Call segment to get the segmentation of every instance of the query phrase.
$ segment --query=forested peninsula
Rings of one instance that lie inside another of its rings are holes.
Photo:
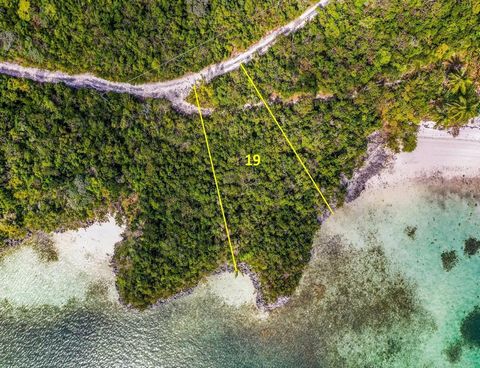
[[[6,244],[34,232],[73,228],[114,211],[128,226],[122,242],[116,247],[117,284],[123,301],[141,309],[188,288],[230,259],[198,116],[185,116],[174,111],[168,102],[158,99],[141,99],[125,94],[103,93],[88,89],[72,89],[61,84],[40,84],[23,79],[0,76],[0,239]],[[339,207],[343,202],[347,180],[363,162],[368,136],[379,129],[388,145],[395,150],[412,150],[415,146],[415,133],[421,120],[432,120],[453,131],[478,114],[478,52],[480,48],[480,1],[459,2],[443,1],[347,1],[333,1],[302,29],[280,40],[267,52],[246,65],[329,201]],[[313,236],[327,210],[240,70],[199,86],[201,106],[213,108],[213,113],[205,119],[237,259],[248,264],[258,275],[268,303],[293,292],[310,257]],[[37,65],[80,71],[88,70],[106,77],[129,78],[134,61],[127,59],[110,67],[96,59],[52,53],[52,45]],[[24,42],[35,39],[35,12],[47,13],[47,4],[31,6],[21,16],[21,1],[0,5],[2,35],[9,31]],[[144,77],[163,78],[199,68],[191,56],[179,59],[172,70]],[[20,48],[10,54],[2,40],[2,60],[31,62]],[[255,167],[244,165],[248,154],[260,154],[263,163]],[[208,26],[214,2],[208,3],[200,23]],[[122,39],[113,32],[104,34],[104,41],[114,45]],[[179,30],[176,34],[178,40],[197,36]],[[189,4],[204,2],[177,2],[179,8],[187,12]],[[128,12],[119,12],[119,22],[128,18]],[[242,40],[250,40],[263,32],[259,31]],[[64,64],[72,56],[76,63]],[[212,58],[223,56],[212,51]],[[55,13],[61,19],[60,6]],[[281,2],[288,8],[293,3]]]

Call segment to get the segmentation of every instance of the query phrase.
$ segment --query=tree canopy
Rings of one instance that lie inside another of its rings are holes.
[[[1,76],[0,87],[0,240],[20,239],[30,232],[72,228],[113,211],[128,224],[124,240],[116,249],[117,282],[123,301],[142,308],[196,284],[200,278],[230,259],[198,116],[179,116],[166,101],[103,93],[85,89],[73,90],[62,85],[38,84],[25,80]],[[341,206],[345,193],[345,181],[364,160],[368,135],[379,129],[392,149],[414,150],[416,133],[420,120],[433,120],[447,128],[460,126],[479,113],[478,87],[480,38],[478,18],[480,9],[479,1],[371,1],[334,1],[301,31],[283,38],[265,54],[246,65],[331,205]],[[258,273],[267,302],[293,292],[310,257],[312,239],[326,208],[275,125],[240,71],[235,71],[199,87],[201,105],[215,108],[213,114],[205,119],[237,259],[250,265]],[[60,8],[37,7],[22,1],[22,11],[17,5],[5,8],[13,23],[29,28],[39,9],[49,14]],[[79,59],[75,61],[89,60],[83,67],[114,74],[108,64],[97,63],[98,59]],[[246,166],[246,155],[260,154],[261,165]],[[121,78],[131,74],[117,59],[113,65]],[[102,41],[116,45],[125,39],[113,32]],[[46,60],[54,65],[75,55],[56,57],[45,53]],[[126,22],[130,15],[127,4],[123,15],[114,22]],[[90,4],[84,12],[94,14],[103,12]],[[7,22],[9,32],[21,32]],[[22,43],[34,40],[22,35]],[[197,7],[208,2],[189,2]],[[156,6],[174,6],[159,1]],[[154,3],[141,2],[144,7]]]
[[[153,80],[170,79],[220,61],[245,48],[271,30],[286,23],[315,3],[311,0],[254,1],[250,0],[233,1],[223,0],[132,1],[122,0],[79,1],[75,0],[0,0],[0,58],[49,69],[58,69],[73,73],[87,72],[113,80],[132,80],[136,83]]]

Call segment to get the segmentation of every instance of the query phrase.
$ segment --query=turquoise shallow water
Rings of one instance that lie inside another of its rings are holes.
[[[446,183],[442,188],[432,185],[407,186],[366,194],[355,204],[347,207],[332,221],[327,223],[320,233],[320,242],[328,243],[332,237],[340,236],[342,244],[347,244],[358,250],[372,249],[377,246],[388,260],[390,272],[396,273],[404,280],[416,306],[411,316],[422,317],[422,326],[415,332],[418,340],[409,353],[399,354],[386,366],[450,367],[453,363],[462,367],[480,367],[480,353],[478,347],[465,340],[461,333],[461,327],[466,316],[480,304],[480,253],[472,256],[465,253],[465,241],[470,238],[480,239],[480,210],[478,197],[464,185]],[[449,266],[443,264],[442,253],[454,254],[454,260]],[[370,279],[375,280],[379,273],[374,271]],[[408,347],[408,339],[403,339],[404,348]],[[368,344],[368,335],[374,331],[367,331],[365,335]],[[465,194],[460,197],[455,191]],[[372,357],[372,362],[381,363]],[[414,326],[406,321],[409,328]]]
[[[463,253],[465,240],[471,237],[480,239],[480,203],[473,196],[461,197],[452,191],[440,191],[433,187],[419,185],[367,193],[353,203],[338,211],[320,230],[315,241],[315,255],[296,294],[286,307],[273,313],[264,321],[247,308],[236,308],[222,305],[216,296],[208,294],[193,295],[156,309],[143,312],[125,310],[105,297],[100,287],[85,301],[72,300],[67,306],[17,307],[5,300],[0,306],[0,367],[468,367],[480,367],[480,348],[462,334],[462,325],[473,328],[479,324],[465,322],[466,318],[480,303],[480,254],[469,256]],[[455,251],[457,260],[448,272],[444,267],[441,253]]]

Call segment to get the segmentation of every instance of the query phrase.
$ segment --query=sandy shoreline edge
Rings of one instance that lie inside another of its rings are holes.
[[[379,132],[374,133],[370,136],[364,165],[356,170],[352,178],[347,185],[347,191],[346,202],[350,202],[359,197],[364,190],[373,190],[406,183],[418,178],[425,178],[431,176],[442,176],[446,178],[451,178],[456,176],[473,177],[480,176],[480,118],[475,118],[472,122],[461,128],[458,135],[454,137],[448,131],[435,128],[435,123],[430,121],[421,124],[417,135],[417,146],[414,151],[395,153],[386,147]]]
[[[368,137],[368,145],[364,164],[356,170],[351,179],[344,181],[347,187],[346,202],[351,202],[358,198],[365,190],[373,190],[408,183],[420,178],[444,176],[446,177],[465,176],[473,177],[480,176],[480,118],[476,118],[470,123],[460,129],[458,136],[454,137],[446,130],[437,129],[434,122],[425,122],[420,125],[417,137],[417,148],[412,152],[406,152],[396,153],[387,148],[380,132],[376,132]],[[257,274],[250,269],[247,264],[241,263],[239,267],[243,274],[250,278],[255,288],[257,308],[265,313],[283,306],[289,301],[290,297],[280,297],[273,303],[266,303],[262,293],[262,288]],[[160,305],[194,292],[195,287],[154,304]],[[224,265],[212,274],[219,274],[225,272],[233,272],[233,268],[228,265]],[[325,216],[320,222],[326,221],[329,216]]]
[[[350,202],[356,199],[365,191],[381,189],[401,184],[406,185],[419,178],[440,177],[450,178],[457,177],[480,177],[480,118],[476,118],[466,126],[460,129],[458,136],[454,137],[446,131],[435,129],[433,122],[424,122],[419,128],[417,139],[417,148],[411,153],[395,153],[385,147],[385,143],[380,132],[373,133],[368,139],[368,146],[363,165],[357,169],[351,179],[343,181],[347,188],[346,202]],[[284,305],[289,301],[289,297],[280,297],[275,303],[267,303],[262,293],[262,287],[258,276],[246,263],[240,263],[239,267],[243,276],[249,278],[253,286],[253,295],[245,297],[245,290],[235,290],[225,287],[225,294],[231,295],[236,292],[243,295],[247,303],[253,300],[258,310],[262,312],[269,312]],[[224,274],[233,274],[233,269],[227,265],[222,265],[216,270],[202,279],[199,284],[154,304],[149,308],[154,308],[191,294],[198,290],[217,276]],[[101,222],[95,222],[77,230],[84,232]],[[117,273],[111,256],[108,263],[113,275]],[[119,299],[120,304],[127,308],[131,307]],[[250,291],[251,286],[243,284]],[[327,217],[320,220],[326,221]]]

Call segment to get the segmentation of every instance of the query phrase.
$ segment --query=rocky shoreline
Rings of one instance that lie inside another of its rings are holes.
[[[368,138],[368,143],[365,158],[363,165],[356,170],[355,171],[351,179],[346,181],[347,191],[345,200],[347,203],[352,201],[359,197],[361,193],[365,190],[366,184],[368,180],[378,174],[390,164],[394,158],[395,153],[386,147],[386,143],[384,138],[381,133],[378,131],[371,134]]]
[[[362,166],[356,169],[351,179],[344,179],[343,183],[346,188],[346,203],[350,202],[358,198],[365,189],[369,180],[378,175],[385,171],[388,167],[395,168],[406,154],[397,155],[386,147],[385,140],[380,132],[375,132],[368,137],[368,143]],[[257,308],[261,311],[268,312],[287,304],[290,298],[286,296],[280,297],[273,303],[267,303],[262,291],[262,286],[258,274],[251,269],[248,264],[242,262],[238,265],[242,274],[249,277],[255,290],[255,303]],[[430,123],[426,122],[421,127],[419,134],[419,139],[433,139],[442,141],[437,143],[443,146],[446,133],[432,128]],[[168,298],[159,300],[149,308],[154,308],[176,300],[183,297],[192,294],[199,286],[195,286],[182,291]],[[461,136],[457,140],[467,139],[470,135],[478,134],[480,137],[478,122],[465,127],[465,133],[462,128]],[[224,264],[207,276],[217,275],[226,272],[233,273],[234,271],[231,265]],[[115,276],[119,273],[113,257],[110,260],[110,266]],[[135,308],[119,298],[119,303],[126,308],[132,309]],[[15,247],[17,243],[13,242],[7,245],[7,249]],[[80,227],[91,225],[96,221],[88,221]],[[320,222],[322,222],[329,216],[323,216]],[[118,287],[115,282],[115,287],[119,296]],[[60,232],[65,229],[60,229]]]
[[[368,146],[364,165],[355,172],[351,180],[346,182],[347,188],[347,201],[352,201],[364,190],[366,181],[373,176],[382,170],[394,154],[386,150],[381,134],[377,132],[368,137]],[[259,311],[265,312],[269,312],[277,308],[283,307],[291,298],[287,296],[282,296],[272,303],[267,303],[264,296],[261,283],[258,275],[250,268],[248,264],[242,262],[237,266],[242,274],[249,277],[255,290],[255,304]],[[198,285],[182,291],[168,298],[159,300],[148,308],[155,308],[174,301],[191,294],[197,289]],[[208,276],[218,275],[225,272],[234,273],[233,267],[225,263]],[[105,218],[105,214],[101,213],[97,220],[89,220],[81,223],[79,227],[85,228]],[[115,283],[115,287],[118,297],[119,304],[128,309],[135,309],[132,305],[125,302],[120,296],[117,283]],[[118,274],[118,268],[112,255],[110,262],[110,266],[116,278]],[[12,249],[25,239],[7,244],[7,249]],[[56,232],[64,232],[69,228],[60,228]]]
[[[247,264],[243,262],[239,264],[239,268],[241,272],[249,277],[255,289],[256,293],[256,305],[259,310],[266,312],[283,306],[289,301],[290,297],[284,296],[279,297],[275,302],[271,303],[267,303],[264,297],[262,290],[261,284],[257,274],[253,271],[250,268]]]
[[[373,178],[380,175],[388,169],[397,165],[400,158],[412,154],[404,153],[398,156],[392,151],[386,147],[386,142],[381,132],[377,131],[369,136],[367,148],[362,166],[356,169],[351,179],[344,179],[343,183],[346,188],[346,203],[351,202],[358,198],[367,187],[367,183]],[[279,297],[275,303],[267,303],[262,292],[262,287],[257,274],[245,263],[240,263],[239,268],[243,274],[248,276],[251,280],[256,292],[256,305],[259,310],[268,312],[283,306],[288,303],[290,297]],[[433,128],[432,122],[423,122],[418,133],[419,140],[424,139],[438,139],[442,141],[442,145],[444,139],[454,139],[451,133]],[[467,139],[477,140],[476,134],[480,135],[480,121],[476,120],[461,130],[461,134],[458,140]],[[189,294],[195,290],[195,287],[177,294],[165,300],[158,301],[155,306],[161,305]],[[228,265],[224,265],[212,274],[214,275],[224,272],[233,272],[233,268]],[[328,213],[318,219],[321,224],[329,217]],[[428,172],[428,178],[435,178],[434,172]],[[465,181],[465,178],[459,180]]]
[[[356,170],[350,180],[346,179],[343,183],[347,188],[346,202],[350,202],[356,199],[363,191],[368,180],[382,171],[394,159],[394,153],[386,147],[384,138],[379,130],[368,137],[368,144],[363,165]],[[261,283],[257,274],[250,268],[248,264],[242,262],[237,265],[241,273],[249,277],[255,289],[255,303],[257,308],[263,312],[268,312],[286,305],[291,298],[288,296],[282,296],[272,303],[267,303],[263,295]],[[197,289],[198,285],[193,287],[186,289],[165,299],[160,299],[148,308],[155,308],[182,298],[191,294]],[[234,273],[232,265],[224,264],[215,271],[210,274],[210,276],[227,272]],[[134,308],[119,297],[119,301],[122,306],[130,309]],[[112,257],[111,266],[116,276],[118,271]],[[325,213],[319,220],[320,224],[329,217],[329,213]],[[115,284],[118,294],[120,296],[117,284]]]
[[[255,304],[258,310],[262,312],[268,312],[285,305],[291,298],[286,296],[279,297],[274,303],[267,303],[264,297],[258,275],[245,263],[241,262],[238,266],[239,271],[250,279],[255,290]],[[191,294],[198,288],[198,284],[195,286],[184,290],[165,299],[160,299],[155,303],[148,308],[150,309],[157,308],[171,302],[173,302]],[[231,265],[223,264],[215,271],[208,275],[211,276],[218,275],[226,272],[230,273],[234,273],[234,269]],[[135,309],[132,305],[126,303],[119,296],[119,303],[124,307],[128,309]],[[116,276],[117,273],[117,269],[112,258],[111,266],[113,269]],[[116,284],[115,285],[118,294],[118,288]]]

